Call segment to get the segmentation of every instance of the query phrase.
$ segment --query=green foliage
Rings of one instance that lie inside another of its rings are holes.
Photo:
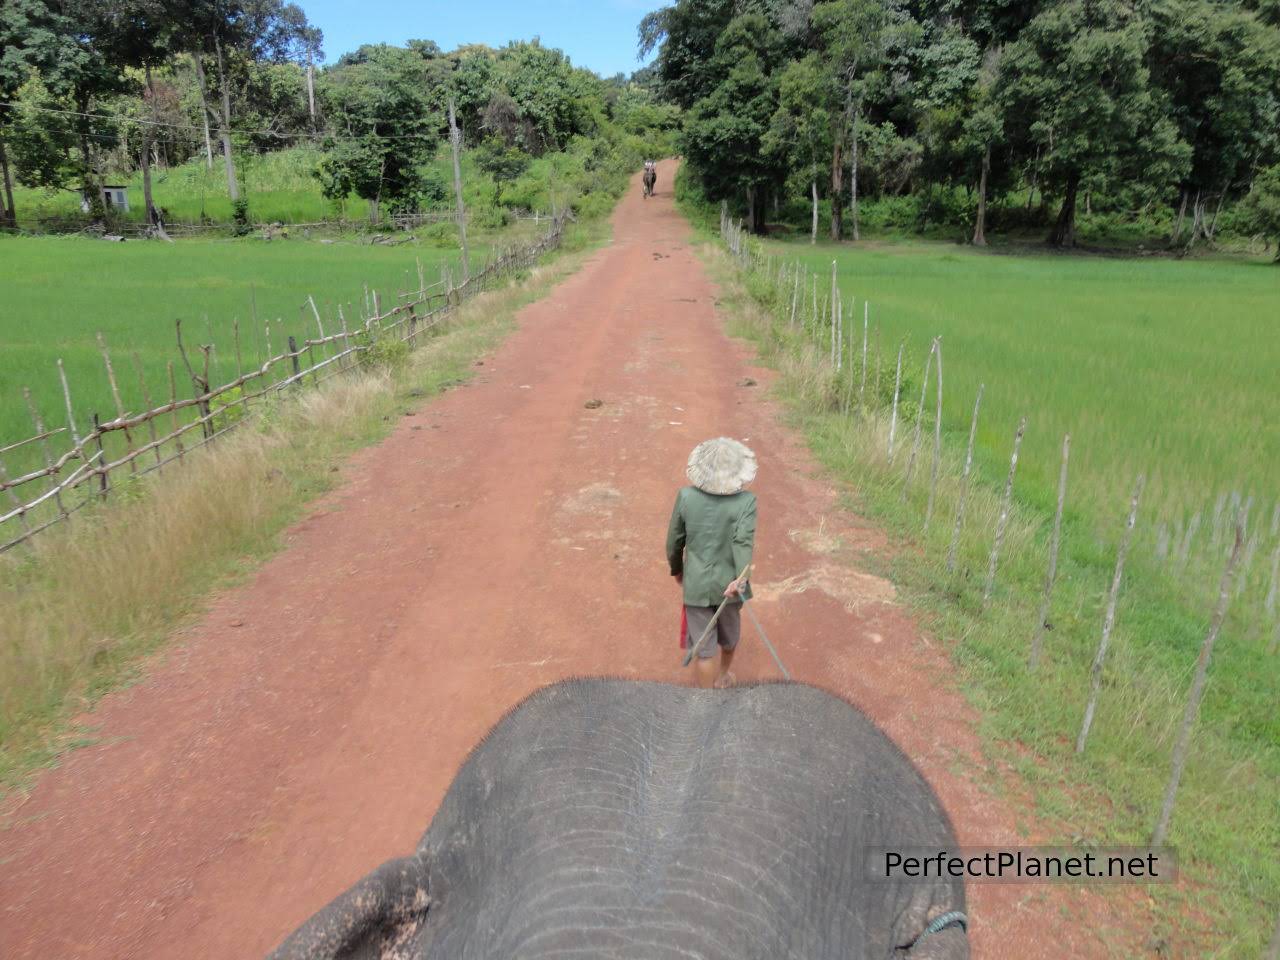
[[[1265,237],[1276,246],[1276,262],[1280,263],[1280,165],[1276,165],[1264,171],[1255,178],[1252,188],[1243,205],[1247,224],[1249,228]]]
[[[374,371],[397,371],[407,363],[410,351],[409,345],[393,330],[385,330],[376,324],[367,327],[360,331],[352,338],[354,345],[359,348],[358,360],[360,367]]]
[[[232,202],[232,220],[234,233],[238,236],[244,236],[252,231],[252,223],[250,219],[248,198],[241,197]]]

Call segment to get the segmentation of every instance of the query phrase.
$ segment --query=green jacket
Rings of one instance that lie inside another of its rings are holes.
[[[689,485],[678,492],[667,535],[666,550],[672,576],[683,574],[684,603],[689,606],[718,606],[723,599],[724,589],[750,564],[753,551],[757,512],[756,496],[748,490],[729,495],[712,495]],[[751,595],[749,583],[743,591],[748,600]]]

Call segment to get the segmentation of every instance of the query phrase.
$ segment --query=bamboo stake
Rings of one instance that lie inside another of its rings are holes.
[[[109,353],[102,333],[98,332],[96,336],[104,362],[114,403],[118,417],[124,419],[125,413]],[[127,453],[132,454],[135,449],[130,429],[124,428]],[[137,469],[135,460],[131,458],[129,462],[131,474],[136,475]]]
[[[1033,672],[1037,670],[1041,656],[1044,635],[1047,630],[1053,592],[1056,581],[1056,570],[1060,544],[1062,520],[1067,487],[1070,438],[1069,433],[1064,435],[1056,511],[1050,547],[1049,562],[1042,601],[1029,653],[1028,668]]]
[[[62,359],[60,358],[56,361],[65,404],[68,426],[73,438],[74,445],[78,448],[82,448],[82,441],[75,424],[71,397]]]
[[[1182,722],[1173,751],[1170,778],[1165,791],[1160,813],[1152,837],[1151,846],[1158,847],[1165,843],[1178,789],[1187,758],[1192,731],[1197,718],[1213,650],[1228,609],[1233,578],[1240,556],[1244,533],[1242,524],[1236,524],[1234,544],[1220,582],[1217,606],[1199,655]]]
[[[52,473],[54,469],[53,458],[49,446],[44,422],[32,398],[29,388],[24,386],[23,395],[37,433],[41,438],[40,444],[47,469]],[[70,515],[62,499],[60,488],[55,487],[54,499],[60,514],[65,521]],[[79,450],[78,442],[75,449]]]
[[[4,464],[2,456],[0,459],[0,486],[4,486],[14,507],[23,529],[24,533],[29,533],[30,525],[26,515],[27,508],[23,501],[19,498],[14,490],[9,486],[10,476]]]
[[[924,530],[927,534],[933,510],[940,467],[941,452],[942,405],[943,373],[941,335],[935,339],[937,344],[936,357],[937,372],[936,395],[935,431],[934,453],[932,463],[930,487],[924,524]]]
[[[867,379],[868,345],[869,321],[869,303],[864,300],[864,324],[862,354],[862,366],[861,381],[859,391],[859,409],[865,409],[865,390]]]
[[[138,354],[135,350],[130,356],[137,375],[140,389],[146,408],[150,411],[152,407],[152,400],[145,379],[144,371]],[[147,420],[152,445],[157,444],[157,432],[154,416],[149,416]],[[161,454],[158,445],[155,448],[156,467],[158,471],[162,465]]]
[[[988,571],[983,596],[983,605],[984,609],[992,594],[998,565],[998,559],[1006,529],[1011,503],[1011,498],[1020,448],[1026,425],[1025,415],[1021,418],[1015,435],[1009,470],[992,547],[989,557]]]
[[[800,287],[800,273],[797,265],[794,274],[790,321],[789,326],[794,330],[796,322],[796,316]]]
[[[973,454],[980,407],[985,384],[980,384],[975,401],[965,461],[962,472],[960,493],[952,536],[947,555],[946,570],[951,574],[954,570],[958,546],[969,488]]]
[[[1083,754],[1094,717],[1101,688],[1103,666],[1110,640],[1125,562],[1135,524],[1139,501],[1145,481],[1145,476],[1139,475],[1133,494],[1125,530],[1119,547],[1105,615],[1101,639],[1090,670],[1090,692],[1080,732],[1078,736],[1075,749],[1077,754]]]
[[[167,365],[167,369],[170,388],[170,402],[173,407],[172,412],[172,420],[175,436],[175,442],[179,461],[184,458],[184,445],[181,438],[179,420],[176,406],[177,402],[176,382],[173,364],[171,360]]]
[[[912,477],[922,438],[922,428],[924,417],[924,404],[926,399],[929,380],[929,374],[934,362],[934,355],[938,345],[938,341],[936,337],[931,341],[930,349],[923,372],[921,395],[913,437],[912,447],[906,470],[901,498],[905,502]]]
[[[898,414],[903,354],[905,345],[905,341],[900,344],[897,359],[891,421],[888,442],[887,458],[888,464],[892,466],[894,459],[894,443]]]

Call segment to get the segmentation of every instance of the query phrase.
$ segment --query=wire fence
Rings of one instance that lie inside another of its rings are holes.
[[[249,421],[269,398],[320,383],[361,366],[368,354],[390,343],[402,343],[412,350],[423,334],[438,325],[462,303],[536,261],[561,243],[564,220],[558,217],[538,240],[494,254],[481,270],[457,283],[447,270],[441,280],[428,286],[420,270],[418,289],[397,297],[398,303],[384,310],[377,292],[370,294],[368,315],[350,325],[340,309],[338,329],[327,332],[314,300],[308,299],[317,335],[300,340],[289,335],[283,349],[269,354],[257,367],[244,367],[238,322],[233,326],[236,376],[223,384],[210,383],[211,344],[187,346],[180,319],[175,325],[177,360],[167,363],[167,401],[154,405],[141,369],[136,370],[148,410],[135,413],[125,411],[111,354],[99,336],[99,344],[115,407],[114,415],[77,411],[61,359],[58,366],[66,423],[49,427],[24,389],[34,433],[0,446],[0,496],[9,502],[0,517],[0,553],[16,547],[147,474],[185,461],[193,452]],[[43,465],[12,476],[5,466],[6,454],[36,448]]]

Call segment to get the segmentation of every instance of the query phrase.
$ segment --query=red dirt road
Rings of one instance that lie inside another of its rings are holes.
[[[263,955],[304,918],[381,861],[413,850],[465,753],[505,710],[536,687],[566,676],[604,673],[682,682],[676,638],[679,598],[661,555],[666,523],[688,452],[698,440],[721,433],[747,440],[760,457],[756,611],[795,676],[837,690],[868,712],[915,760],[940,793],[965,844],[1013,841],[1016,812],[984,788],[972,711],[937,679],[949,675],[942,652],[920,635],[886,583],[857,569],[859,553],[886,548],[879,535],[835,508],[834,493],[780,422],[766,394],[770,376],[723,333],[711,285],[670,198],[675,166],[662,166],[657,198],[644,201],[637,182],[615,214],[615,240],[544,300],[521,311],[518,329],[483,364],[475,381],[426,404],[384,443],[353,458],[343,486],[289,533],[288,546],[244,585],[219,596],[200,625],[179,638],[143,682],[107,698],[89,719],[102,739],[48,771],[0,831],[0,958],[30,958],[248,958]],[[1112,927],[1125,924],[1101,898],[1069,887],[970,886],[975,957],[1132,957]],[[774,676],[774,668],[747,622],[735,670],[741,680]]]

